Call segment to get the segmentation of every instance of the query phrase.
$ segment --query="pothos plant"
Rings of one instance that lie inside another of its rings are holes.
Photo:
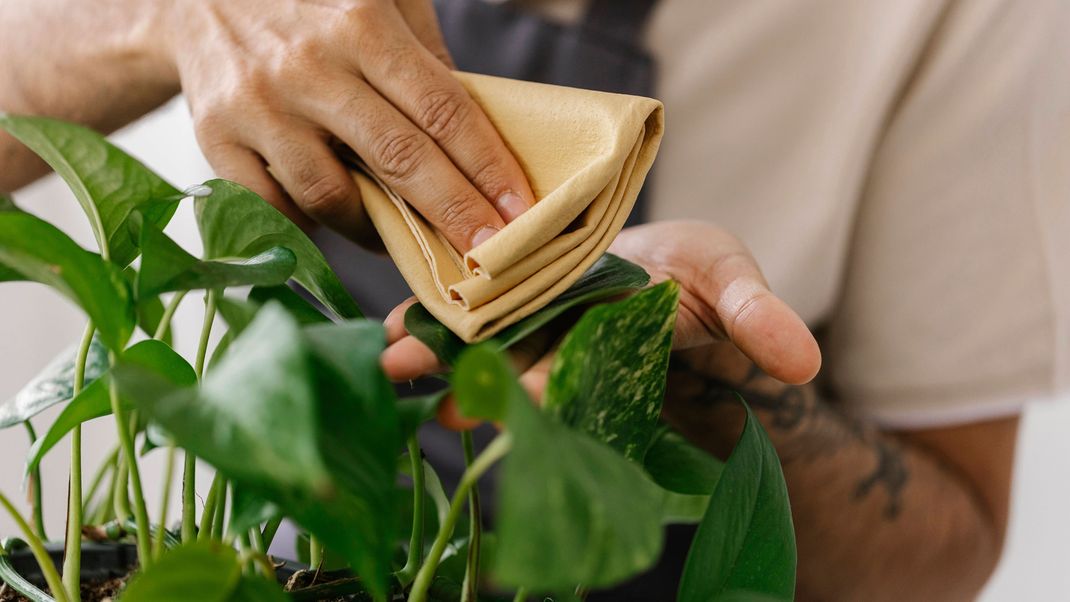
[[[0,408],[0,428],[24,426],[33,443],[26,463],[31,520],[1,494],[0,502],[22,531],[0,547],[0,580],[32,601],[79,601],[81,549],[89,538],[136,546],[137,565],[119,597],[126,602],[173,600],[399,600],[578,599],[588,591],[614,585],[650,567],[660,557],[665,523],[696,522],[699,526],[679,585],[679,600],[690,602],[726,599],[791,599],[794,587],[795,547],[786,490],[775,452],[750,410],[737,446],[725,464],[701,451],[659,420],[678,296],[673,281],[650,287],[643,269],[607,254],[558,300],[481,345],[465,345],[417,304],[406,315],[407,327],[453,369],[444,379],[462,414],[498,424],[498,436],[478,451],[468,433],[458,436],[468,466],[455,489],[449,493],[421,452],[416,431],[432,417],[443,394],[399,398],[378,365],[385,338],[383,325],[365,318],[313,243],[271,206],[238,184],[216,179],[182,192],[98,135],[81,127],[41,118],[0,116],[0,126],[40,155],[68,183],[92,227],[97,251],[84,250],[62,231],[4,199],[0,205],[0,281],[37,281],[78,304],[88,319],[82,338]],[[61,567],[50,559],[40,497],[40,460],[65,438],[70,438],[69,501]],[[508,349],[551,323],[570,325],[557,351],[541,408],[529,399],[507,359]],[[204,291],[205,315],[192,363],[171,348],[171,317],[192,291]],[[114,421],[117,446],[90,478],[82,471],[81,424],[109,416]],[[307,569],[287,578],[268,550],[283,519],[298,525]],[[193,203],[205,253],[193,257],[162,231],[180,203]],[[147,508],[140,462],[147,453],[166,454],[160,508]],[[498,463],[496,516],[482,517],[477,482]],[[28,548],[40,565],[41,583],[16,572],[12,560]],[[54,422],[38,436],[29,420],[56,404],[63,406]],[[210,490],[195,491],[197,459],[216,470]],[[181,481],[180,520],[169,525],[171,488]],[[227,331],[213,350],[208,341],[219,319]]]

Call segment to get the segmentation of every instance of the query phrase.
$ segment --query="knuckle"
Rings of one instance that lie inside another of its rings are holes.
[[[465,197],[454,197],[444,200],[437,208],[437,212],[440,222],[439,226],[450,232],[467,234],[475,231],[478,224],[471,211],[472,203],[470,199]]]
[[[415,130],[396,130],[379,137],[373,149],[373,155],[384,177],[397,181],[411,179],[416,172],[420,164],[427,155],[429,142],[423,134]]]
[[[433,138],[443,143],[447,143],[456,137],[463,129],[471,110],[467,102],[457,92],[438,89],[426,93],[419,99],[415,111],[417,124]]]
[[[328,215],[338,210],[349,199],[349,187],[332,174],[317,173],[319,174],[303,174],[304,179],[300,184],[300,189],[298,196],[302,208],[311,215],[318,216]]]

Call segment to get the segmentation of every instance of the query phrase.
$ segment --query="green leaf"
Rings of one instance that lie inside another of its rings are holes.
[[[232,261],[202,261],[187,252],[157,227],[149,223],[137,223],[135,227],[140,227],[140,243],[142,250],[142,259],[137,281],[138,298],[144,298],[165,292],[201,289],[217,289],[248,285],[278,285],[286,282],[296,267],[297,261],[293,252],[284,247],[271,247],[251,257]]]
[[[787,489],[775,449],[750,409],[746,407],[747,415],[742,434],[726,464],[711,498],[706,514],[699,527],[687,559],[679,590],[679,601],[694,602],[725,599],[748,599],[754,595],[763,599],[792,600],[795,588],[796,556],[794,532]]]
[[[255,575],[242,576],[237,586],[231,593],[226,602],[289,602],[293,599],[286,594],[279,584],[270,581],[265,578]]]
[[[402,398],[397,401],[399,421],[402,437],[406,439],[415,434],[423,424],[435,418],[437,409],[447,392],[444,390],[424,395]]]
[[[565,423],[580,429],[624,454],[629,459],[641,462],[656,428],[661,411],[678,301],[678,284],[667,281],[624,300],[591,308],[569,332],[556,354],[543,400],[546,409]]]
[[[38,467],[42,458],[73,428],[90,420],[112,414],[108,386],[109,375],[103,374],[79,393],[63,410],[44,435],[36,440],[29,452],[26,472],[30,473]],[[164,377],[172,384],[179,387],[188,387],[194,385],[197,379],[194,370],[183,358],[164,343],[154,340],[144,340],[130,347],[123,354],[123,361],[150,369]],[[122,406],[129,408],[130,404],[122,399]]]
[[[505,423],[513,439],[513,449],[504,461],[498,490],[497,547],[493,573],[496,581],[506,585],[530,587],[539,591],[557,591],[583,584],[594,588],[614,584],[650,566],[658,558],[662,545],[661,494],[637,466],[603,444],[556,421],[554,417],[535,408],[515,378],[501,352],[485,358],[498,366],[487,373],[503,380],[485,388],[505,393],[508,407]],[[459,370],[473,365],[466,361]]]
[[[210,463],[247,492],[269,500],[337,552],[344,555],[379,599],[385,594],[394,535],[395,458],[401,446],[393,390],[378,366],[378,357],[386,343],[382,326],[364,321],[310,327],[306,334],[280,304],[268,303],[232,345],[229,352],[203,382],[200,390],[181,390],[162,382],[158,375],[122,363],[115,371],[121,392],[168,431],[182,447]]]
[[[664,427],[655,437],[644,458],[644,467],[658,485],[671,492],[688,495],[708,496],[714,489],[724,468],[724,463],[713,456],[691,444],[680,433]]]
[[[709,506],[710,495],[688,495],[671,492],[667,490],[663,492],[662,513],[662,524],[698,524],[705,515]]]
[[[63,351],[45,367],[12,398],[0,405],[0,428],[8,428],[23,422],[52,406],[69,401],[73,396],[73,386],[76,358],[78,354],[78,345],[76,344]],[[95,337],[90,346],[86,360],[84,378],[86,385],[99,378],[108,368],[108,351]]]
[[[204,245],[206,259],[254,257],[272,247],[281,246],[290,249],[296,256],[297,266],[292,277],[328,308],[341,318],[362,318],[361,312],[317,247],[300,229],[256,194],[237,184],[223,180],[213,180],[204,184],[212,190],[211,195],[196,198],[196,214]]]
[[[542,309],[504,330],[489,340],[500,349],[507,349],[573,308],[598,302],[646,286],[650,276],[640,267],[612,254],[605,254],[575,283],[561,295]],[[407,331],[428,346],[447,365],[454,365],[465,347],[465,343],[429,313],[422,305],[417,303],[407,310],[404,321]]]
[[[281,509],[274,503],[247,491],[242,487],[235,484],[231,488],[232,500],[230,518],[230,529],[236,533],[244,532],[253,527],[259,528],[262,524],[282,515]]]
[[[184,602],[190,600],[225,602],[241,580],[241,568],[236,551],[220,542],[202,541],[179,547],[164,554],[154,566],[137,574],[127,587],[122,598],[123,602]]]
[[[136,299],[136,321],[139,328],[150,338],[154,335],[165,312],[165,307],[159,295]],[[131,265],[123,269],[123,276],[131,290],[136,291],[137,277],[137,272]],[[168,330],[162,340],[168,345],[172,345],[173,338],[171,329]]]
[[[305,325],[330,322],[330,319],[298,293],[288,286],[281,285],[279,286],[253,286],[248,295],[248,301],[261,305],[273,300],[281,303],[300,324]]]
[[[500,421],[504,419],[509,408],[509,403],[516,378],[515,372],[504,362],[499,361],[500,353],[494,349],[492,345],[484,344],[470,347],[460,356],[451,380],[454,396],[462,415],[471,418],[494,421]]]
[[[183,194],[136,160],[107,141],[103,136],[84,127],[47,118],[16,116],[0,114],[0,127],[22,142],[48,163],[68,184],[88,217],[99,247],[110,251],[109,259],[121,267],[128,264],[139,254],[125,223],[135,209],[141,210],[149,221],[161,227],[170,220]]]
[[[78,304],[94,323],[104,343],[113,351],[120,351],[133,332],[135,316],[131,294],[120,269],[95,254],[81,248],[64,233],[50,224],[30,214],[21,212],[0,212],[0,263],[20,273],[27,279],[48,285]]]

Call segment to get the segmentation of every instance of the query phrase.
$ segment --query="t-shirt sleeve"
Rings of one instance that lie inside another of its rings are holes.
[[[1057,1],[974,0],[950,4],[898,102],[874,155],[859,205],[842,295],[824,340],[827,375],[836,394],[891,427],[915,428],[963,423],[1014,414],[1028,401],[1051,396],[1067,388],[1070,335],[1070,39],[1070,3]]]

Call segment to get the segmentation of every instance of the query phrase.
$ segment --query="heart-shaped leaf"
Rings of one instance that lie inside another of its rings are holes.
[[[467,417],[484,420],[503,421],[509,409],[509,402],[514,384],[514,373],[508,366],[499,361],[500,353],[490,344],[483,344],[470,347],[460,356],[451,379],[454,397],[462,414]]]
[[[659,556],[662,544],[661,493],[640,468],[609,447],[557,421],[552,415],[539,411],[528,398],[500,352],[492,352],[477,363],[461,358],[457,371],[481,368],[480,377],[457,374],[456,378],[471,384],[465,394],[483,397],[504,396],[508,408],[504,424],[514,440],[512,450],[503,463],[498,491],[497,537],[499,542],[494,560],[493,579],[503,584],[543,591],[560,591],[581,584],[593,587],[612,585],[650,566]],[[489,361],[497,364],[492,370],[481,370]]]
[[[581,430],[616,449],[633,461],[641,462],[657,426],[661,411],[678,301],[678,284],[667,281],[624,300],[590,308],[568,334],[556,354],[544,397],[544,406],[562,421]]]
[[[60,353],[13,397],[0,405],[0,428],[7,428],[22,423],[48,408],[72,400],[76,356],[78,352],[78,345],[74,345]],[[84,375],[84,384],[90,385],[106,371],[108,364],[108,350],[94,337],[87,354]]]
[[[279,286],[255,286],[249,291],[248,300],[259,305],[263,305],[270,301],[276,301],[283,305],[300,324],[305,325],[330,322],[330,319],[317,308],[290,287],[281,285]]]
[[[724,469],[724,463],[713,456],[691,444],[678,432],[665,427],[656,435],[644,458],[644,467],[658,485],[669,491],[681,494],[707,496],[712,492]]]
[[[378,357],[386,343],[382,326],[364,320],[312,327],[307,334],[278,303],[268,303],[234,342],[226,356],[206,377],[199,390],[179,390],[151,372],[122,363],[114,372],[121,392],[169,432],[180,446],[209,462],[245,491],[270,501],[350,561],[367,586],[380,599],[385,595],[394,538],[395,458],[401,446],[393,389],[379,368]]]
[[[289,599],[278,585],[256,576],[243,576],[239,558],[234,549],[214,541],[200,541],[173,549],[162,556],[159,561],[147,570],[137,574],[126,588],[122,596],[123,602],[186,602],[192,600],[204,602],[283,602]]]
[[[135,228],[140,228],[140,244],[142,251],[142,259],[137,279],[137,292],[140,299],[166,292],[202,289],[219,289],[237,286],[254,285],[278,285],[286,282],[296,268],[297,260],[293,252],[284,247],[271,247],[251,257],[229,261],[202,261],[190,254],[153,224],[142,221],[136,218],[132,220]]]
[[[0,115],[0,127],[22,142],[44,160],[66,181],[89,219],[100,249],[108,249],[110,261],[122,266],[129,264],[138,254],[135,242],[129,234],[127,220],[135,209],[141,211],[150,222],[162,227],[170,220],[183,194],[135,159],[108,142],[103,136],[84,127],[43,117]]]
[[[65,234],[50,224],[28,213],[12,211],[0,213],[0,263],[16,271],[27,279],[50,286],[79,305],[92,321],[105,344],[114,351],[120,352],[133,331],[135,319],[134,306],[129,288],[119,268],[94,253],[84,250]]]
[[[112,414],[108,386],[109,375],[105,373],[88,385],[66,406],[44,435],[35,441],[29,452],[27,464],[27,474],[37,468],[42,458],[73,428],[90,420]],[[196,383],[195,371],[183,358],[164,343],[154,340],[144,340],[130,347],[123,354],[123,361],[135,365],[144,367],[164,377],[171,383],[180,387],[189,387]],[[121,398],[121,404],[129,410],[130,404]]]
[[[237,184],[223,180],[213,180],[205,183],[212,193],[196,199],[195,207],[198,224],[204,244],[205,257],[209,259],[234,258],[250,258],[273,247],[281,246],[290,249],[296,256],[297,265],[292,278],[338,316],[345,319],[363,317],[361,312],[317,247],[298,227],[253,192]]]
[[[649,281],[649,275],[640,267],[612,254],[605,254],[575,283],[561,295],[542,309],[504,330],[489,340],[500,349],[507,349],[573,308],[593,303],[644,287]],[[407,331],[428,346],[447,365],[453,366],[466,346],[464,342],[436,319],[420,303],[412,305],[406,312],[404,321]]]
[[[728,599],[793,600],[797,559],[793,526],[787,489],[779,460],[772,444],[750,409],[746,408],[747,415],[742,434],[727,462],[712,494],[708,509],[697,531],[688,556],[679,589],[679,601],[694,602]]]

